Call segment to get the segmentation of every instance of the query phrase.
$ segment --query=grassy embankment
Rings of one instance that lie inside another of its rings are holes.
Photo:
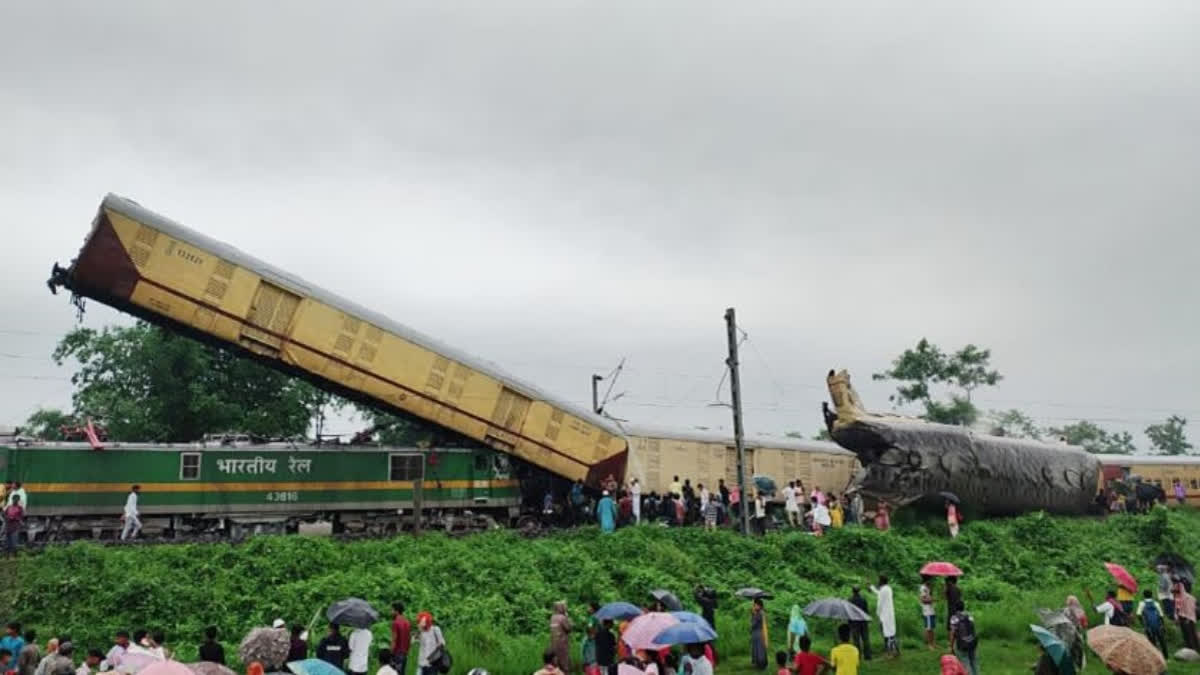
[[[759,586],[777,593],[767,604],[773,648],[783,646],[789,606],[832,595],[845,596],[852,584],[868,584],[881,572],[890,575],[896,588],[899,628],[904,654],[899,662],[872,661],[862,673],[935,673],[938,654],[923,648],[916,598],[917,570],[926,560],[953,560],[968,573],[961,585],[981,636],[981,669],[992,675],[1028,672],[1037,652],[1027,624],[1035,621],[1034,607],[1059,607],[1066,596],[1090,588],[1099,599],[1111,582],[1101,563],[1111,559],[1125,565],[1146,585],[1154,579],[1148,561],[1165,549],[1192,556],[1200,544],[1200,513],[1162,511],[1147,517],[1116,517],[1106,521],[1041,516],[970,522],[956,541],[945,537],[943,522],[904,523],[888,533],[852,527],[818,538],[792,532],[747,540],[728,532],[632,528],[605,537],[593,528],[538,540],[525,540],[505,531],[452,540],[436,534],[383,541],[345,543],[295,537],[258,538],[245,544],[107,548],[81,544],[51,550],[4,566],[0,610],[45,634],[66,633],[86,647],[103,647],[117,628],[162,627],[183,660],[192,660],[204,626],[220,625],[231,654],[238,636],[279,616],[306,623],[316,609],[349,594],[366,598],[382,610],[394,599],[403,599],[412,610],[431,609],[444,629],[456,660],[455,673],[480,665],[495,673],[530,673],[538,667],[552,601],[566,599],[578,624],[582,624],[584,601],[641,600],[650,588],[670,588],[689,604],[693,586],[701,581],[729,593],[740,586]],[[747,673],[747,602],[728,597],[717,610],[723,673]],[[832,647],[833,623],[812,620],[818,651]],[[1172,663],[1171,673],[1200,673],[1200,667]],[[386,640],[387,625],[376,626],[377,639]],[[1171,649],[1179,648],[1178,630],[1171,633]],[[876,650],[881,639],[873,626]]]

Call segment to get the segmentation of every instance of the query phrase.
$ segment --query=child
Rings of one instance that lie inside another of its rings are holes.
[[[552,649],[544,652],[543,659],[543,667],[534,673],[534,675],[564,675],[562,670],[560,670],[556,664],[556,652]]]
[[[797,675],[815,675],[827,671],[829,665],[827,661],[815,653],[811,652],[811,640],[807,634],[799,639],[799,650],[796,654],[794,661],[795,670]]]
[[[776,653],[776,661],[778,666],[777,675],[791,675],[788,666],[788,652],[780,651]]]
[[[596,623],[592,619],[587,627],[586,634],[582,644],[582,662],[585,672],[592,666],[597,663],[596,646],[596,638],[598,631]]]
[[[927,575],[921,575],[922,583],[920,587],[919,596],[920,607],[925,629],[925,636],[927,645],[930,650],[936,650],[934,630],[936,623],[936,613],[931,588],[932,577]]]
[[[1169,658],[1166,646],[1162,608],[1154,598],[1151,590],[1147,589],[1143,593],[1143,599],[1137,608],[1136,613],[1141,619],[1147,639],[1153,644],[1159,647],[1165,659]]]
[[[829,662],[835,669],[836,675],[858,675],[859,655],[858,649],[850,644],[850,625],[843,624],[838,627],[838,637],[839,643],[831,652]]]

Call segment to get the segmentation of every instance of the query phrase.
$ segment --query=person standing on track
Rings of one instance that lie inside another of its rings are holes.
[[[17,547],[20,530],[24,520],[25,513],[20,496],[15,495],[10,498],[10,504],[2,510],[5,530],[6,548],[6,555],[15,557],[17,553]],[[19,657],[19,652],[16,652],[14,658]]]
[[[140,490],[140,485],[133,485],[125,503],[122,519],[124,522],[120,539],[124,541],[130,538],[135,538],[142,527],[139,517],[138,503]]]

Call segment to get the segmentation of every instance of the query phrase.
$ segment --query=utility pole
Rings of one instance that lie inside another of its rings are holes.
[[[725,315],[727,330],[729,355],[726,362],[729,369],[734,428],[734,435],[737,458],[737,477],[740,496],[741,523],[743,533],[749,535],[749,510],[750,496],[746,488],[745,459],[743,435],[741,397],[739,371],[737,332],[735,313],[734,308],[727,308]]]
[[[599,403],[598,390],[598,383],[603,380],[603,376],[592,374],[592,410],[597,414],[601,414],[601,408]]]

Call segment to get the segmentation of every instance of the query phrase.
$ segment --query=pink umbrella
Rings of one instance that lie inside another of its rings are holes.
[[[126,673],[138,673],[152,665],[163,662],[155,656],[144,651],[140,652],[127,651],[125,654],[121,655],[117,670]]]
[[[628,625],[621,639],[633,650],[651,650],[656,651],[669,646],[656,643],[653,640],[656,636],[666,629],[681,622],[677,618],[668,613],[660,612],[650,612],[634,618]]]
[[[1138,586],[1137,582],[1133,577],[1123,566],[1110,562],[1106,562],[1105,567],[1118,583],[1118,584],[1131,592],[1137,591]]]
[[[185,664],[175,661],[160,661],[146,667],[139,672],[139,675],[194,675],[194,672]]]
[[[963,576],[963,571],[953,564],[948,562],[937,561],[928,563],[922,567],[919,573],[922,575],[933,576]]]

